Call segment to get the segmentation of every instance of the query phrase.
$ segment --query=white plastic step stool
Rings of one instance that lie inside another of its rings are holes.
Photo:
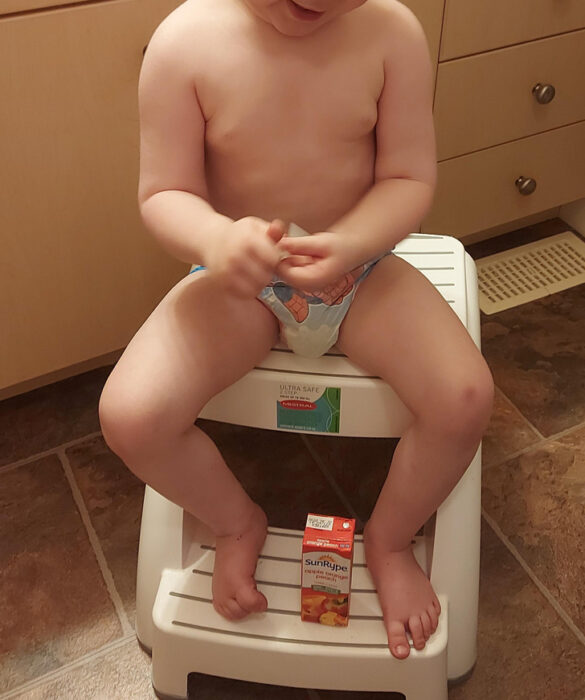
[[[156,693],[163,698],[187,698],[187,674],[197,672],[266,684],[325,689],[401,692],[407,700],[447,700],[447,682],[465,679],[475,664],[479,573],[481,457],[479,449],[466,473],[415,542],[416,557],[429,576],[443,608],[438,628],[422,652],[412,649],[407,660],[397,661],[389,652],[377,596],[365,564],[361,536],[356,537],[350,620],[348,628],[333,628],[300,620],[300,568],[302,532],[271,527],[255,573],[259,588],[268,598],[269,610],[232,623],[216,613],[211,604],[211,577],[214,557],[213,538],[202,524],[147,486],[145,496],[139,550],[137,589],[137,635],[143,647],[152,650],[152,679]],[[281,383],[340,388],[341,402],[338,436],[399,437],[412,417],[388,385],[368,375],[335,350],[318,359],[303,358],[276,347],[260,365],[207,404],[202,417],[245,426],[277,429],[276,406]],[[412,234],[393,251],[423,272],[446,298],[479,347],[480,335],[476,266],[459,241],[451,237]]]

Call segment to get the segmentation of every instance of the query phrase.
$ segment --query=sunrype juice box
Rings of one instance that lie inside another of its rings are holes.
[[[347,626],[349,617],[349,608],[355,524],[355,519],[309,514],[304,534],[302,550],[301,595],[301,620],[333,626]]]

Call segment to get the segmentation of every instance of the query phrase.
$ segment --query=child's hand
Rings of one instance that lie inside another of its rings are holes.
[[[277,273],[280,278],[291,286],[309,291],[322,289],[329,284],[335,282],[347,272],[363,262],[352,238],[346,235],[332,232],[322,232],[311,235],[292,238],[284,237],[277,246],[288,255],[277,267]]]
[[[225,235],[218,235],[206,259],[206,265],[213,276],[221,283],[225,290],[236,296],[245,298],[257,296],[271,279],[282,256],[277,244],[285,234],[286,228],[282,221],[276,220],[270,223],[255,217],[247,217],[231,223],[225,230]]]

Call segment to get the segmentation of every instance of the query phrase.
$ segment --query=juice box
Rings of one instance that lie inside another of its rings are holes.
[[[355,524],[355,519],[309,514],[307,520],[302,546],[301,597],[301,620],[315,622],[332,626],[347,626],[349,617],[349,607]]]

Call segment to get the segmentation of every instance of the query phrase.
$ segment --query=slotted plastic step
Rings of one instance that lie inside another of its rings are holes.
[[[214,548],[210,540],[194,544],[188,558],[195,555],[194,564],[182,571],[164,571],[154,607],[153,685],[168,689],[170,678],[176,679],[176,697],[184,697],[188,673],[193,671],[250,681],[311,688],[323,687],[324,677],[329,689],[358,690],[367,687],[373,691],[410,691],[418,666],[434,686],[432,698],[440,698],[446,675],[447,623],[447,600],[441,596],[442,613],[439,627],[422,652],[412,650],[408,661],[397,661],[390,655],[377,594],[365,565],[362,538],[356,537],[349,627],[337,628],[300,621],[300,564],[302,532],[271,528],[256,571],[257,586],[267,597],[270,606],[266,613],[253,615],[239,622],[230,622],[215,612],[212,605],[211,582],[214,560]],[[416,539],[415,552],[420,564],[424,567],[426,557],[424,537]],[[161,669],[165,678],[156,678]],[[229,654],[229,665],[224,662]]]

